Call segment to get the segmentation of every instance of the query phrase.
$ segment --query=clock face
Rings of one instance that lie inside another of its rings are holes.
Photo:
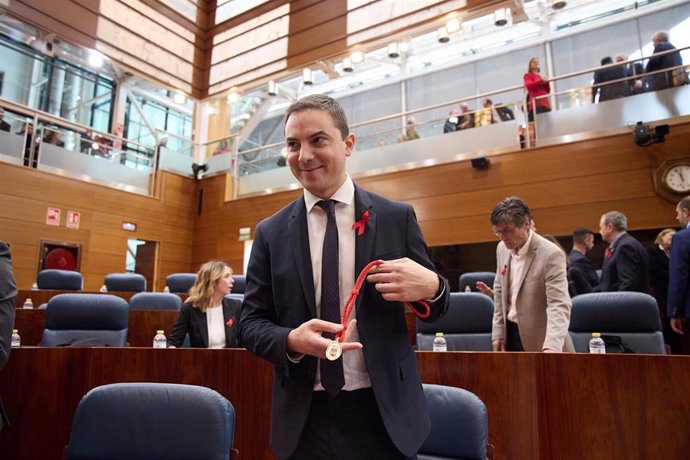
[[[664,177],[664,181],[669,188],[675,192],[682,193],[690,192],[690,164],[682,164],[674,166],[667,171]]]

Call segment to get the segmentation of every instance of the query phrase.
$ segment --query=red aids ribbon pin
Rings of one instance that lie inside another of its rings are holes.
[[[504,275],[506,274],[507,268],[507,264],[504,264],[501,270],[501,274]]]
[[[228,327],[232,327],[235,321],[235,317],[231,317],[226,323],[227,328]]]
[[[357,231],[357,236],[360,236],[364,234],[365,227],[367,222],[369,221],[370,217],[369,211],[365,211],[362,216],[361,220],[357,221],[353,224],[352,229]]]
[[[605,251],[605,258],[610,259],[612,257],[613,253],[612,249],[609,246]]]

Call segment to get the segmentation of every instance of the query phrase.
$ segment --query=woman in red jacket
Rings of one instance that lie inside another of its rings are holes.
[[[535,57],[529,61],[528,72],[524,76],[524,86],[528,93],[527,102],[528,118],[530,122],[534,121],[533,101],[536,101],[536,113],[542,113],[551,111],[550,101],[548,97],[535,98],[550,94],[550,86],[549,82],[543,79],[540,74],[539,59]]]

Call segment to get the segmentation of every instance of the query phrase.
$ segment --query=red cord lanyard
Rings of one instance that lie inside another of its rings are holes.
[[[381,265],[384,261],[380,260],[375,260],[366,265],[358,276],[354,286],[345,304],[342,316],[342,321],[343,329],[336,335],[335,340],[342,342],[344,337],[348,322],[355,304],[356,299],[369,272],[373,267]],[[403,302],[408,306],[409,306],[415,315],[421,319],[427,318],[430,314],[430,306],[425,302],[420,300],[413,303],[417,303],[422,307],[422,311],[415,308],[411,302]]]

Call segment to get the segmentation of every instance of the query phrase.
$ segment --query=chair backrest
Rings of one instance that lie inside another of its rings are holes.
[[[39,289],[62,290],[73,290],[77,291],[82,289],[83,283],[83,278],[82,274],[76,271],[55,269],[46,269],[40,271],[37,277],[37,285]]]
[[[161,460],[184,459],[223,460],[229,458],[234,436],[235,414],[232,404],[216,391],[201,386],[160,383],[117,383],[97,387],[88,392],[79,403],[72,426],[67,456],[69,460],[88,459],[157,459]]]
[[[166,285],[169,289],[170,292],[185,293],[189,292],[194,283],[196,279],[196,273],[174,273],[166,277]]]
[[[464,273],[459,277],[459,291],[463,293],[468,285],[473,292],[478,292],[476,285],[477,281],[481,281],[488,285],[491,289],[493,287],[495,276],[495,272],[470,272]]]
[[[50,298],[45,315],[45,328],[41,342],[41,346],[62,346],[70,344],[81,343],[85,345],[126,346],[127,342],[128,322],[128,304],[124,299],[112,295],[98,294],[61,294]]]
[[[179,310],[182,305],[182,299],[178,295],[170,293],[148,292],[139,292],[131,297],[129,304],[130,310]]]
[[[431,422],[431,431],[418,453],[418,460],[487,460],[488,436],[488,415],[486,406],[475,394],[464,389],[439,385],[423,384],[425,397]]]
[[[224,297],[238,300],[241,302],[244,300],[244,294],[242,293],[232,293],[232,292]]]
[[[625,344],[634,351],[640,353],[665,353],[664,341],[661,326],[659,309],[655,299],[647,294],[635,292],[604,292],[578,295],[572,299],[572,307],[569,331],[577,352],[588,352],[588,345],[592,332],[599,332],[603,335],[619,336]]]
[[[108,291],[116,291],[139,292],[146,291],[146,279],[143,275],[135,273],[112,273],[105,276],[104,283]]]
[[[246,286],[246,275],[233,275],[233,284],[232,288],[231,293],[236,294],[244,294]]]
[[[428,323],[417,319],[416,326],[417,331],[416,342],[417,350],[431,350],[433,346],[433,340],[437,332],[443,332],[447,342],[448,351],[492,351],[491,336],[494,305],[493,300],[484,294],[460,292],[461,293],[450,293],[450,302],[449,309],[443,317],[434,323]]]

